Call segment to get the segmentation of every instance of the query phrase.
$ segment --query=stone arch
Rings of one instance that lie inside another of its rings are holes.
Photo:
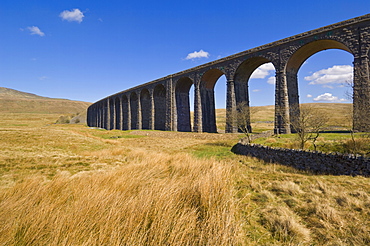
[[[252,129],[250,123],[250,112],[249,108],[250,106],[249,87],[249,81],[254,71],[262,65],[271,62],[270,60],[264,57],[252,57],[246,60],[245,60],[240,64],[236,70],[234,77],[235,99],[237,110],[241,110],[248,115],[242,118],[246,120],[246,126],[251,133]],[[242,106],[247,108],[241,109]]]
[[[115,100],[115,122],[114,129],[122,129],[121,122],[121,104],[120,97],[116,97]]]
[[[93,126],[92,121],[93,110],[93,106],[89,106],[87,110],[87,118],[86,123],[87,121],[87,126],[91,127]]]
[[[215,105],[214,88],[217,81],[222,75],[225,75],[221,70],[217,69],[210,69],[204,73],[201,79],[201,88],[200,86],[201,94],[202,116],[202,122],[203,132],[216,133],[217,131],[216,120]]]
[[[193,85],[193,81],[188,77],[182,77],[177,81],[175,91],[177,119],[177,130],[180,131],[187,132],[191,132],[190,106],[189,96],[189,92],[192,85]]]
[[[166,90],[164,86],[165,85],[159,84],[154,88],[153,94],[154,102],[154,126],[155,130],[165,130],[166,116]]]
[[[142,125],[142,129],[150,129],[151,108],[151,97],[148,89],[144,88],[141,92],[140,95],[141,111]]]
[[[126,95],[122,95],[122,115],[122,130],[129,130],[131,129],[131,125],[130,121],[131,115],[130,104],[128,99]]]
[[[354,54],[353,53],[347,45],[342,42],[337,41],[332,39],[321,39],[323,40],[319,40],[313,41],[302,46],[293,53],[290,57],[286,65],[285,71],[289,73],[297,73],[299,69],[306,60],[313,55],[321,51],[329,49],[338,49],[346,51],[352,54]]]
[[[130,103],[131,111],[130,109],[131,117],[131,129],[137,129],[138,123],[138,109],[139,111],[138,97],[136,93],[134,92],[133,91],[130,95]]]
[[[293,122],[299,119],[300,115],[299,104],[298,79],[297,75],[299,70],[304,62],[310,57],[319,52],[330,49],[337,49],[346,51],[353,55],[352,51],[350,49],[347,45],[342,42],[331,39],[322,39],[313,41],[302,46],[293,53],[290,57],[285,67],[285,75],[286,79],[288,96],[289,114],[290,122]],[[295,131],[291,125],[291,131],[294,132]]]

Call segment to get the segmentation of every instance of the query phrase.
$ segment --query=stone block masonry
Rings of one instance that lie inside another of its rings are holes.
[[[370,177],[370,159],[355,155],[350,155],[334,153],[328,154],[320,152],[307,151],[281,148],[276,148],[255,144],[248,144],[240,142],[233,146],[232,150],[234,153],[258,158],[267,162],[276,163],[283,165],[290,166],[300,170],[308,171],[315,174],[338,175],[346,175],[355,176],[359,175],[367,177]]]
[[[226,132],[236,133],[237,129],[236,113],[238,105],[245,105],[249,108],[249,80],[253,72],[260,66],[266,63],[272,63],[276,72],[274,133],[280,134],[291,132],[291,120],[299,118],[299,110],[293,110],[299,105],[298,82],[297,74],[304,61],[318,52],[329,49],[340,49],[348,52],[353,55],[353,126],[356,131],[370,131],[370,14],[362,16],[317,29],[248,50],[199,66],[152,81],[112,95],[100,100],[88,108],[88,126],[104,128],[108,130],[115,129],[125,130],[136,129],[143,129],[177,131],[216,132],[215,102],[214,87],[221,75],[226,77],[227,96],[226,101]],[[190,117],[190,101],[194,101],[194,117]],[[193,100],[188,99],[192,88],[194,96]],[[250,119],[246,119],[247,128],[250,128]]]

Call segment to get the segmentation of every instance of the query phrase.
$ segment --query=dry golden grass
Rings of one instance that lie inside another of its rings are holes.
[[[88,128],[81,125],[59,125],[51,124],[60,116],[56,114],[3,114],[0,123],[0,245],[370,245],[370,184],[368,178],[360,177],[315,175],[283,166],[261,162],[255,159],[231,154],[230,149],[240,135],[236,134],[205,134],[147,131],[108,131]]]
[[[57,245],[233,245],[238,243],[238,224],[231,176],[231,167],[225,164],[195,161],[187,155],[177,155],[138,153],[131,153],[131,159],[126,165],[107,170],[84,172],[72,175],[68,171],[60,172],[49,182],[38,176],[27,179],[2,193],[0,207],[1,229],[1,244],[19,245],[24,244]]]

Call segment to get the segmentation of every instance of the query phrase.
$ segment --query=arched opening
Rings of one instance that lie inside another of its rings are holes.
[[[201,93],[202,115],[202,120],[203,132],[215,133],[218,132],[216,121],[216,114],[215,85],[219,81],[220,77],[224,75],[224,73],[217,69],[211,69],[206,72],[203,76],[201,82]],[[219,130],[223,131],[225,128],[225,124],[221,124],[223,125],[219,128],[223,128]],[[227,83],[225,78],[221,80],[225,84]],[[225,104],[222,104],[224,108]],[[225,85],[222,87],[225,88]],[[225,95],[222,97],[225,98]],[[217,93],[221,94],[220,92]]]
[[[151,109],[151,98],[148,89],[143,89],[140,94],[140,98],[142,119],[142,129],[150,129],[150,125]]]
[[[353,56],[349,48],[342,43],[334,40],[317,40],[303,46],[294,53],[288,62],[286,68],[286,75],[288,90],[288,96],[290,115],[290,122],[298,121],[300,114],[300,103],[337,103],[350,102],[352,101],[344,96],[345,92],[344,83],[349,82],[353,77]],[[291,125],[291,132],[295,131],[293,125]]]
[[[87,110],[87,119],[86,123],[87,121],[87,126],[91,127],[93,126],[92,121],[93,110],[93,106],[89,106]]]
[[[138,97],[136,93],[134,92],[133,91],[130,95],[130,99],[131,113],[131,129],[138,129]]]
[[[102,101],[99,105],[99,128],[103,128],[105,127],[104,122],[104,108],[105,106],[103,102]]]
[[[154,117],[155,125],[154,123],[155,130],[165,130],[166,116],[166,90],[165,88],[161,83],[154,88],[153,96],[154,98],[154,110],[155,112]]]
[[[191,132],[192,127],[191,125],[190,104],[189,95],[190,89],[193,84],[193,82],[190,78],[186,77],[179,79],[176,84],[175,93],[176,102],[177,120],[177,130],[180,131],[187,132]]]
[[[234,78],[235,94],[235,98],[237,110],[237,116],[236,123],[238,126],[245,126],[245,129],[252,133],[251,120],[251,113],[250,106],[261,106],[274,105],[275,77],[275,67],[269,60],[263,57],[254,57],[249,59],[248,59],[241,63],[236,72]],[[273,125],[267,121],[265,126],[261,127],[268,129]],[[241,120],[244,122],[239,122]]]
[[[121,102],[119,97],[116,97],[115,100],[115,125],[114,129],[122,129],[121,126]]]
[[[108,112],[108,102],[109,101],[105,100],[102,103],[102,128],[107,129]]]
[[[123,95],[122,98],[122,121],[123,127],[122,125],[122,130],[129,130],[131,129],[130,118],[130,109],[128,99],[126,95]]]
[[[103,108],[102,110],[103,106],[101,102],[100,102],[97,107],[98,113],[98,123],[97,127],[102,128],[103,128],[103,119],[102,114]]]
[[[109,114],[110,114],[109,117],[109,126],[108,130],[116,129],[115,128],[115,121],[116,117],[115,112],[116,114],[115,110],[115,106],[113,98],[110,98],[109,101],[109,109],[110,107]]]

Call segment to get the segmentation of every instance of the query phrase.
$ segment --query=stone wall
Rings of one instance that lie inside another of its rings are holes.
[[[276,163],[293,167],[300,170],[305,170],[317,174],[342,175],[349,175],[354,176],[359,175],[369,177],[370,175],[370,159],[355,155],[346,155],[335,153],[328,154],[319,152],[307,151],[291,149],[277,148],[270,147],[254,144],[249,144],[239,143],[233,146],[232,151],[237,154],[245,155],[258,158],[268,162]]]

